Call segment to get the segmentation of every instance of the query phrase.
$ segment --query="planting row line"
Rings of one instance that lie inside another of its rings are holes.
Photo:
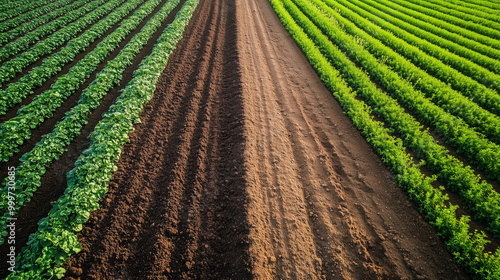
[[[344,17],[384,44],[408,59],[414,64],[445,83],[450,85],[456,90],[462,94],[470,98],[479,105],[493,113],[500,116],[500,95],[495,91],[490,89],[467,76],[448,66],[439,60],[426,54],[416,47],[403,40],[396,37],[390,32],[384,29],[392,26],[386,24],[383,29],[365,18],[366,17],[370,18],[374,16],[345,0],[334,1],[330,0],[323,1],[329,6],[335,9]],[[384,24],[381,20],[378,24]]]
[[[412,159],[405,151],[400,139],[392,137],[390,131],[381,123],[372,119],[369,106],[356,98],[356,94],[352,92],[335,68],[331,66],[329,60],[322,55],[318,47],[313,42],[295,22],[283,5],[280,0],[270,0],[273,7],[286,28],[301,48],[312,65],[320,75],[323,82],[331,91],[346,113],[386,164],[390,166],[400,186],[407,191],[411,199],[419,206],[419,210],[425,214],[427,218],[445,241],[449,250],[453,255],[459,264],[472,274],[485,279],[498,279],[500,275],[500,250],[493,254],[484,251],[484,245],[488,243],[483,232],[469,233],[468,216],[463,216],[459,219],[455,212],[457,207],[453,205],[445,206],[447,197],[441,193],[440,189],[431,186],[432,179],[424,176],[420,171],[419,166],[414,164]],[[290,1],[284,1],[290,5]]]
[[[350,86],[360,94],[372,108],[377,115],[385,120],[389,127],[402,136],[405,145],[423,159],[430,170],[437,172],[439,178],[443,180],[452,191],[457,192],[479,220],[487,222],[492,232],[500,236],[500,195],[494,191],[492,186],[483,181],[457,159],[449,155],[448,151],[434,140],[427,130],[422,132],[422,125],[412,117],[394,100],[372,83],[368,74],[405,104],[412,111],[425,110],[425,106],[432,107],[409,83],[401,79],[387,67],[381,64],[352,37],[342,32],[340,28],[327,18],[312,4],[303,0],[293,0],[300,9],[293,4],[285,2],[285,6],[296,22],[320,49],[322,54],[336,67]],[[436,127],[451,125],[460,126],[462,134],[472,134],[463,123],[447,115],[434,106],[432,111],[434,119],[439,120]],[[333,43],[346,52],[355,62],[353,62],[338,48]],[[356,68],[355,61],[363,67],[367,74],[360,69]],[[312,0],[316,4],[323,3],[319,0]]]
[[[496,1],[480,0],[443,0],[445,1],[455,3],[455,4],[467,7],[474,9],[483,10],[485,10],[485,12],[489,12],[493,13],[500,14],[499,9],[500,11],[500,2]]]
[[[440,19],[453,25],[458,26],[463,28],[489,37],[493,39],[500,39],[500,31],[493,28],[483,26],[479,24],[472,22],[453,16],[439,12],[434,9],[430,9],[425,7],[420,6],[421,1],[415,0],[404,0],[406,1],[398,0],[393,0],[393,2],[401,6],[417,11],[435,18]]]
[[[469,6],[463,4],[468,4],[460,1],[452,3],[444,1],[438,0],[427,0],[427,1],[441,6],[446,8],[453,9],[460,12],[475,16],[481,18],[488,19],[496,22],[500,22],[500,12],[497,10],[491,9],[483,6],[481,7],[470,8]]]
[[[27,0],[22,0],[18,1],[15,1],[6,3],[2,3],[0,6],[0,12],[4,12],[4,11],[13,9],[18,7],[22,5],[28,4],[33,1]]]
[[[99,200],[105,195],[112,173],[117,169],[114,164],[118,161],[122,147],[128,140],[128,133],[133,132],[133,124],[137,123],[144,104],[148,102],[153,96],[158,78],[165,67],[171,53],[182,36],[183,31],[196,7],[199,0],[187,0],[173,22],[165,30],[155,46],[152,53],[141,62],[139,69],[134,72],[134,77],[128,84],[118,99],[92,133],[90,147],[85,150],[75,164],[75,168],[68,174],[68,187],[63,196],[56,201],[48,216],[40,221],[38,231],[30,236],[28,244],[18,256],[18,265],[15,272],[9,275],[6,279],[33,279],[48,278],[54,276],[61,278],[65,271],[60,267],[70,255],[81,250],[75,232],[81,230],[82,226],[88,219],[91,211],[99,208]]]
[[[419,5],[439,12],[445,14],[471,22],[482,25],[482,26],[487,27],[498,30],[500,30],[500,23],[498,22],[500,19],[498,15],[492,14],[491,16],[492,20],[488,19],[491,17],[484,17],[473,15],[455,10],[454,8],[448,8],[438,4],[430,3],[433,2],[437,2],[436,0],[432,1],[426,0],[428,1],[419,1],[418,3]],[[416,1],[409,1],[414,3]],[[483,13],[479,13],[482,15]]]
[[[500,50],[500,42],[487,36],[482,35],[465,28],[462,28],[458,26],[414,10],[396,4],[388,1],[383,2],[379,1],[377,2],[382,3],[386,6],[406,14],[411,18],[412,17],[428,23],[436,27],[441,29],[446,30],[451,33],[456,33],[457,35],[465,37],[484,45]]]
[[[6,21],[0,23],[0,32],[4,32],[16,27],[24,23],[30,24],[28,23],[36,19],[37,19],[43,15],[43,17],[47,17],[43,14],[49,13],[67,4],[75,1],[76,0],[66,1],[62,0],[58,0],[50,4],[31,11]]]
[[[356,1],[357,6],[372,14],[370,18],[373,22],[383,27],[389,26],[391,31],[397,36],[418,47],[437,58],[442,60],[456,69],[484,83],[489,83],[484,78],[485,73],[496,76],[498,75],[493,73],[500,73],[500,51],[477,43],[467,39],[459,41],[463,46],[451,40],[447,40],[442,38],[439,31],[447,32],[447,31],[437,28],[430,24],[413,18],[407,15],[370,0],[361,0],[363,3]],[[434,34],[430,32],[422,30],[418,25],[425,25],[438,32]],[[475,46],[479,46],[480,50],[489,54],[484,55],[473,50]],[[394,25],[385,24],[385,26],[378,24],[381,19]],[[486,71],[482,68],[477,66],[476,63],[493,72]],[[409,36],[405,31],[409,32],[415,36]],[[433,44],[443,47],[437,49]],[[420,39],[424,39],[432,44],[430,44]],[[476,75],[474,71],[480,71]],[[474,44],[467,44],[470,42],[474,42]],[[463,38],[456,35],[455,37]]]
[[[73,60],[79,54],[85,51],[88,46],[101,37],[112,27],[140,5],[145,0],[130,0],[122,6],[111,13],[105,18],[94,25],[77,38],[72,39],[58,52],[43,60],[42,64],[34,68],[27,74],[14,83],[9,84],[5,90],[0,90],[0,115],[5,114],[8,109],[23,101],[26,96],[34,93],[34,88],[40,86],[50,78],[60,72],[65,65]]]
[[[102,98],[114,87],[118,85],[126,68],[130,66],[133,60],[175,7],[179,4],[179,0],[169,0],[127,44],[114,59],[108,62],[105,68],[98,73],[95,80],[82,92],[77,105],[67,112],[65,116],[55,127],[51,133],[44,135],[32,150],[21,157],[20,164],[16,169],[16,203],[15,208],[8,209],[6,205],[0,208],[0,215],[5,218],[0,221],[0,245],[4,242],[8,217],[15,213],[22,207],[30,201],[37,188],[41,186],[41,178],[52,161],[58,159],[65,151],[67,146],[80,134],[82,129],[88,122],[88,118],[100,103]],[[161,0],[150,0],[127,21],[132,23],[142,21],[158,5]],[[1,198],[8,198],[8,186],[6,182],[1,192]]]
[[[58,78],[50,88],[34,98],[32,102],[20,108],[17,116],[7,121],[0,125],[0,161],[7,161],[14,153],[18,152],[18,147],[31,137],[31,130],[39,126],[44,120],[53,116],[53,112],[63,104],[65,100],[78,90],[78,89],[91,75],[98,67],[119,45],[129,34],[133,32],[145,17],[149,15],[161,0],[149,0],[140,10],[136,11],[135,16],[126,20],[111,34],[105,38],[90,52],[86,56],[70,69],[68,73]],[[139,4],[144,0],[130,0],[131,9]]]
[[[38,27],[43,25],[54,19],[64,15],[78,8],[84,4],[89,2],[89,0],[82,0],[75,2],[72,0],[61,0],[53,3],[54,6],[59,5],[64,6],[61,8],[54,7],[51,11],[53,11],[40,17],[37,15],[30,19],[26,22],[22,24],[16,24],[17,27],[6,32],[0,34],[0,46],[2,46],[11,40],[19,36],[22,36]]]
[[[70,34],[73,36],[87,26],[92,24],[96,20],[95,16],[100,14],[100,6],[107,11],[112,4],[117,5],[116,1],[102,0],[95,0],[76,10],[72,11],[64,16],[49,23],[4,46],[0,51],[0,61],[4,61],[13,56],[27,49],[33,44],[37,44],[27,51],[12,59],[13,60],[21,60],[36,61],[42,55],[49,53],[54,49],[60,46],[72,37],[65,36],[65,34]],[[14,75],[19,72],[25,67],[25,63],[20,62],[22,66],[17,66],[17,62],[9,62],[3,64],[1,68],[0,83],[7,81]],[[41,38],[51,34],[52,35],[41,42]],[[102,5],[108,1],[110,2],[106,5]]]
[[[19,7],[5,11],[0,14],[0,21],[3,21],[14,17],[26,12],[48,4],[49,3],[53,1],[54,0],[40,0],[36,1],[28,1],[23,5]]]
[[[358,37],[362,40],[364,47],[383,64],[388,65],[392,70],[412,84],[414,88],[419,90],[425,93],[427,98],[448,112],[463,119],[469,125],[495,143],[500,144],[500,117],[480,107],[476,104],[438,79],[430,75],[407,60],[399,54],[372,37],[348,20],[342,17],[329,6],[321,2],[315,1],[324,13],[332,19],[342,24],[344,30],[353,36]],[[326,25],[329,20],[325,20]]]

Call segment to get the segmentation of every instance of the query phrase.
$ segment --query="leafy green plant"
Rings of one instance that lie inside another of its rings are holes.
[[[356,94],[346,85],[346,79],[341,78],[341,74],[331,66],[331,61],[324,56],[320,50],[326,50],[327,46],[318,46],[305,34],[305,30],[299,27],[289,12],[293,12],[293,3],[289,0],[269,0],[283,24],[302,50],[312,65],[320,75],[323,83],[327,86],[356,126],[395,175],[400,186],[408,192],[410,198],[418,205],[420,210],[437,230],[442,239],[446,242],[448,248],[459,264],[475,277],[479,279],[498,279],[500,275],[500,249],[493,254],[484,250],[484,244],[488,243],[483,232],[469,232],[468,217],[464,216],[457,218],[456,207],[450,204],[445,204],[447,197],[441,193],[441,188],[434,188],[431,184],[433,178],[426,178],[420,171],[419,166],[414,164],[412,159],[406,152],[401,140],[393,137],[390,131],[381,123],[374,120],[370,114],[371,110],[367,104],[356,98]]]
[[[16,197],[17,202],[14,211],[8,210],[6,205],[0,205],[0,215],[7,217],[18,210],[31,200],[32,196],[41,184],[41,178],[52,161],[58,158],[66,151],[65,147],[80,134],[83,127],[88,121],[88,117],[99,104],[101,100],[113,87],[119,83],[126,68],[131,65],[135,57],[175,7],[179,4],[179,0],[171,0],[161,8],[127,44],[113,60],[109,61],[105,68],[96,75],[96,79],[83,91],[77,106],[68,111],[62,121],[58,123],[51,133],[47,134],[36,145],[33,150],[23,155],[20,160],[21,164],[16,169],[16,189],[18,193]],[[141,22],[143,18],[150,14],[161,1],[157,0],[150,0],[135,12],[127,21],[132,22]],[[0,244],[4,242],[4,238],[6,234],[7,220],[3,219],[0,223]],[[2,198],[7,198],[8,192],[8,179],[0,193]]]
[[[169,57],[178,41],[182,38],[183,30],[188,23],[197,5],[199,0],[187,0],[176,16],[175,20],[165,29],[154,48],[151,54],[142,61],[139,67],[134,73],[134,77],[127,85],[115,104],[109,110],[90,136],[91,140],[90,147],[84,151],[75,164],[75,168],[68,173],[68,187],[64,195],[55,202],[48,216],[40,221],[38,231],[30,236],[28,245],[24,247],[16,260],[16,270],[7,277],[7,279],[47,279],[52,277],[61,278],[64,274],[64,269],[60,267],[68,256],[79,251],[80,246],[74,233],[82,229],[82,224],[88,220],[89,212],[99,208],[99,201],[105,194],[112,174],[116,169],[114,163],[118,161],[123,144],[128,141],[128,133],[133,132],[133,124],[139,121],[138,117],[144,104],[152,98],[158,78],[165,67]]]

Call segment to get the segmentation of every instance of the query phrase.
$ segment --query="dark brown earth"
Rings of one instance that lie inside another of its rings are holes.
[[[424,220],[377,156],[355,128],[284,29],[267,0],[232,1],[228,0],[201,0],[183,37],[159,80],[154,98],[145,106],[140,123],[126,145],[100,210],[95,211],[78,235],[83,251],[68,260],[66,279],[469,279],[453,260],[434,230]],[[62,158],[51,166],[44,183],[63,191],[65,174],[86,144],[86,136],[81,136]],[[44,186],[45,208],[50,197],[58,198]],[[34,231],[37,218],[30,222],[27,213],[23,221]],[[98,119],[94,114],[91,127],[84,129],[90,132]],[[111,97],[100,110],[102,114],[112,101]],[[27,207],[34,216],[37,203]]]

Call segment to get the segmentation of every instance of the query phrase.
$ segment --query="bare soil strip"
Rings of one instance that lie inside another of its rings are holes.
[[[126,145],[101,209],[92,213],[79,237],[83,250],[67,262],[67,279],[468,279],[455,263],[436,233],[423,219],[389,172],[348,119],[281,24],[267,0],[232,1],[228,0],[202,0],[159,81],[154,98],[146,106],[130,142]]]

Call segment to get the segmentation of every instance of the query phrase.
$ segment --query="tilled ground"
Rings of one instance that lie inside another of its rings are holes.
[[[457,266],[434,230],[426,223],[387,170],[346,116],[280,23],[267,0],[232,1],[228,0],[202,0],[158,84],[155,96],[146,106],[130,142],[125,147],[101,209],[94,212],[79,235],[83,250],[68,261],[66,279],[468,279]]]

